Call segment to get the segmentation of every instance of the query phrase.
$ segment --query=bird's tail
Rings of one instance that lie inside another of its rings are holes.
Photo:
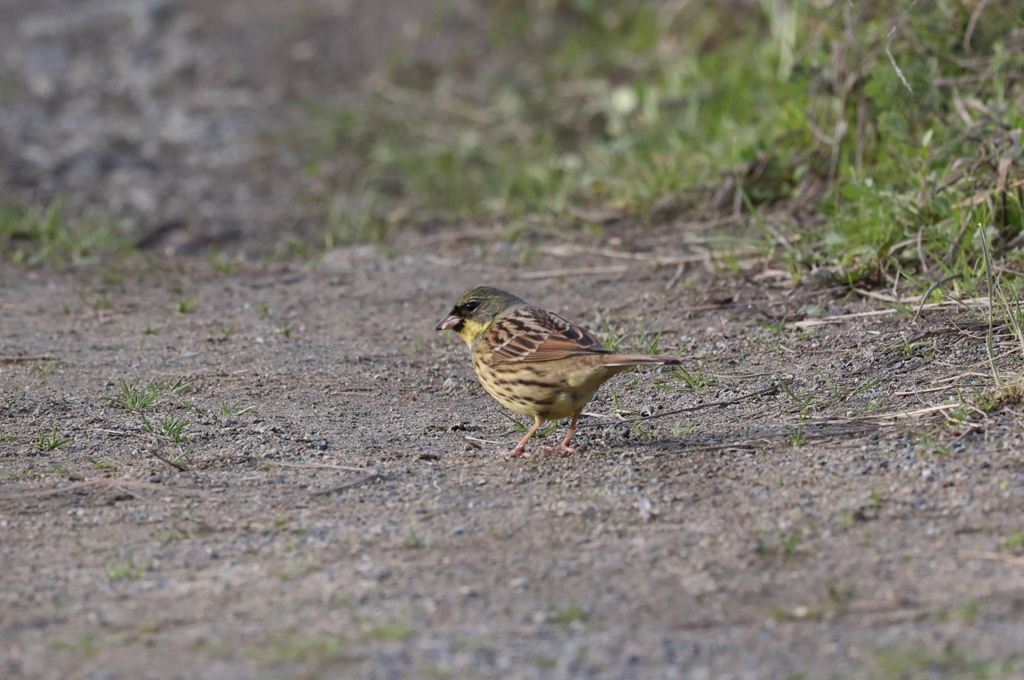
[[[678,365],[683,363],[683,359],[677,357],[673,357],[661,355],[619,355],[615,354],[607,357],[603,363],[607,367],[626,367],[640,365]]]

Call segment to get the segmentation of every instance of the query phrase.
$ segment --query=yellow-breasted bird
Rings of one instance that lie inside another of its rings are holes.
[[[588,331],[500,289],[483,286],[467,291],[457,299],[450,313],[436,325],[435,330],[453,330],[469,345],[476,375],[487,392],[504,406],[518,413],[535,418],[533,425],[509,456],[530,456],[525,451],[526,445],[544,421],[572,417],[568,432],[561,445],[545,450],[575,452],[570,445],[577,422],[584,407],[603,383],[616,374],[637,365],[680,364],[681,360],[674,357],[617,354],[604,349],[599,341]]]

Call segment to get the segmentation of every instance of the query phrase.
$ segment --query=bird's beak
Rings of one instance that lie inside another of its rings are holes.
[[[459,325],[464,320],[452,314],[449,314],[436,324],[435,329],[436,331],[452,329]]]

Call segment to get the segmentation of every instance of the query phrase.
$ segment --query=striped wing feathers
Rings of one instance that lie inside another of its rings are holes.
[[[588,331],[542,309],[530,306],[519,306],[494,321],[481,339],[491,348],[493,362],[532,362],[551,361],[578,355],[609,355],[595,336]]]

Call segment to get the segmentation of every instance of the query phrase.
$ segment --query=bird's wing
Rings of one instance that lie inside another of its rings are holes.
[[[524,362],[549,361],[581,354],[607,354],[595,336],[588,331],[544,310],[530,306],[519,306],[507,314],[495,320],[481,339],[491,348],[493,360],[497,362]]]

